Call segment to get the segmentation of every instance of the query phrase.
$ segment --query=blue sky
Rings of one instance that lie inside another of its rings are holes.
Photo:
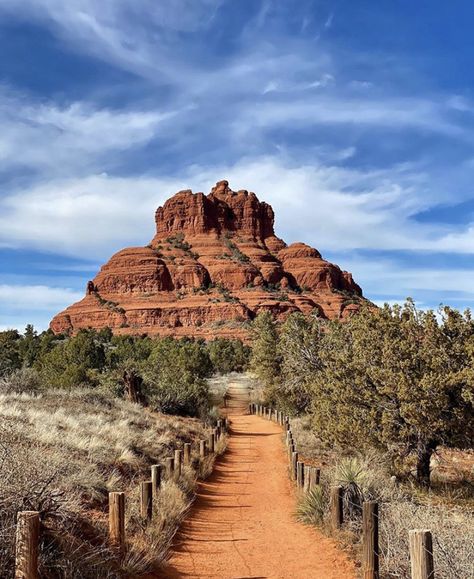
[[[324,0],[67,0],[0,0],[0,327],[24,327],[29,321],[44,330],[53,314],[83,295],[85,284],[113,252],[128,245],[144,245],[153,237],[155,208],[174,192],[185,187],[207,192],[216,181],[227,177],[233,188],[252,190],[275,207],[277,233],[288,242],[302,240],[318,248],[324,256],[352,272],[368,297],[378,303],[412,297],[423,307],[437,307],[441,302],[462,308],[474,303],[474,35],[474,6],[467,0],[450,3],[439,0]]]

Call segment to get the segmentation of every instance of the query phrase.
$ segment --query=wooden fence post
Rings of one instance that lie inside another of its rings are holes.
[[[109,540],[112,547],[120,552],[123,552],[125,547],[125,492],[109,492]]]
[[[315,485],[319,485],[320,483],[320,479],[321,471],[320,469],[315,467],[314,470],[314,483]]]
[[[309,489],[311,490],[315,486],[320,484],[320,469],[316,467],[312,467],[310,468],[309,477],[310,477],[309,484]]]
[[[290,464],[292,461],[292,457],[294,452],[296,452],[296,446],[293,441],[291,441],[288,447],[288,457]]]
[[[156,498],[161,485],[162,467],[161,465],[152,465],[151,468],[151,472],[152,490],[154,498]]]
[[[38,579],[38,573],[39,535],[40,531],[40,514],[36,511],[23,511],[17,513],[16,540],[16,556],[15,579]]]
[[[181,475],[182,467],[182,463],[183,451],[181,450],[175,450],[174,465],[174,477],[176,481],[178,481]]]
[[[434,579],[434,567],[433,556],[432,535],[429,530],[409,530],[409,546],[411,566],[411,579]]]
[[[374,501],[367,501],[363,503],[363,527],[362,531],[363,535],[362,539],[363,551],[363,555],[362,559],[363,563],[363,579],[379,579],[379,539],[378,526],[379,518],[378,503]]]
[[[167,480],[171,480],[173,478],[174,472],[174,457],[168,457],[165,459],[165,463],[166,475]]]
[[[310,489],[311,477],[312,467],[310,466],[305,466],[304,469],[304,492],[306,493]]]
[[[152,497],[152,481],[142,481],[140,484],[140,509],[141,517],[146,520],[150,521],[152,517],[152,504],[153,506]]]
[[[191,443],[184,443],[184,450],[183,461],[185,465],[190,465],[191,463]]]
[[[291,478],[292,480],[296,480],[297,476],[297,470],[298,456],[298,452],[293,451],[291,457]]]
[[[209,451],[211,454],[215,452],[215,435],[213,432],[208,438],[208,445]]]
[[[333,530],[337,530],[342,526],[343,520],[343,486],[333,486],[331,489],[330,501],[331,509],[331,526]]]
[[[304,474],[305,466],[304,462],[299,461],[297,464],[297,485],[300,490],[304,488]]]
[[[205,440],[201,440],[200,443],[200,456],[201,458],[205,458],[207,453],[206,450],[206,442]]]

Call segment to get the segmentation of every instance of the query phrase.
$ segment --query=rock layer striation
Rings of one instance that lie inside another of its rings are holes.
[[[187,190],[178,192],[155,211],[156,233],[149,246],[127,248],[116,253],[101,269],[96,278],[87,283],[85,297],[54,317],[50,326],[55,333],[74,333],[83,328],[110,328],[117,334],[137,334],[209,337],[219,336],[246,338],[250,321],[262,310],[268,310],[280,321],[293,312],[316,313],[324,318],[343,319],[359,308],[363,300],[361,288],[355,283],[350,273],[323,259],[319,251],[303,243],[295,243],[288,246],[274,233],[274,212],[270,205],[259,201],[255,194],[244,190],[233,192],[226,181],[219,181],[208,195]]]

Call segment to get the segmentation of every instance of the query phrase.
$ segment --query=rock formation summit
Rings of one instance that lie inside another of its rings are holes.
[[[127,248],[116,253],[101,269],[95,279],[87,283],[85,297],[54,317],[49,327],[56,333],[74,333],[83,328],[111,328],[116,334],[136,334],[211,337],[246,337],[250,321],[261,311],[268,310],[280,321],[293,312],[316,312],[323,318],[345,318],[363,302],[361,288],[354,282],[350,273],[323,259],[317,250],[303,243],[294,243],[288,246],[274,233],[274,213],[270,205],[259,201],[255,194],[244,190],[233,192],[226,181],[219,181],[208,195],[187,190],[178,192],[155,211],[156,233],[149,246]]]

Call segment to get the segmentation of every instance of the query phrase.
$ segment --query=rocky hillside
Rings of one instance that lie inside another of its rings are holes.
[[[212,337],[217,335],[229,337],[246,337],[249,323],[260,310],[270,310],[279,320],[298,310],[306,313],[316,310],[323,318],[344,318],[363,301],[361,288],[352,280],[352,275],[323,259],[317,250],[303,243],[295,243],[288,246],[274,233],[274,213],[270,205],[259,201],[255,194],[244,190],[233,192],[226,181],[220,181],[208,195],[187,190],[178,192],[156,211],[156,235],[148,246],[123,249],[114,255],[93,280],[88,282],[85,297],[54,317],[50,325],[55,333],[72,333],[81,328],[96,328],[111,327],[115,333]]]

